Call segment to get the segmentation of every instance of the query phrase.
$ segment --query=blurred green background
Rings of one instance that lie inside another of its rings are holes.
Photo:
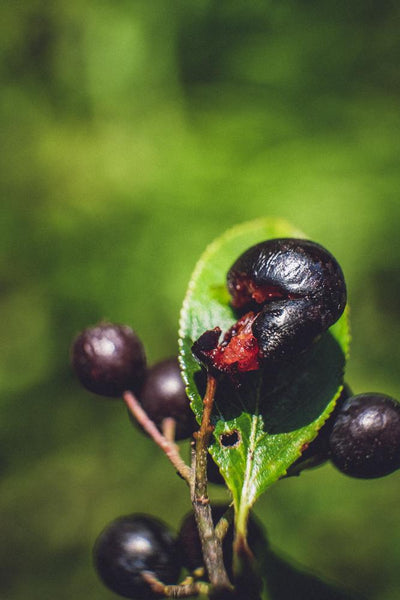
[[[0,351],[1,599],[114,599],[98,581],[91,566],[91,547],[98,533],[114,516],[139,511],[155,513],[175,528],[189,507],[185,487],[156,449],[132,427],[120,402],[98,399],[80,389],[69,368],[69,345],[78,330],[103,318],[132,325],[143,338],[150,363],[177,352],[177,325],[180,306],[194,264],[206,245],[228,227],[245,220],[267,215],[284,217],[335,253],[346,274],[352,311],[353,344],[347,379],[355,392],[377,390],[400,397],[400,303],[399,236],[400,135],[399,4],[389,0],[338,1],[116,0],[36,0],[2,4],[0,45],[2,81],[0,107],[2,201],[0,307],[2,333]],[[277,484],[259,502],[255,510],[267,527],[272,544],[299,563],[336,582],[359,590],[372,600],[398,600],[400,583],[399,473],[375,482],[351,480],[327,466]]]

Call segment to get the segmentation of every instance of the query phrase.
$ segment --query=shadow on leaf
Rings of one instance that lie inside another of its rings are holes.
[[[262,372],[253,372],[242,377],[238,386],[225,377],[219,382],[216,399],[215,423],[221,418],[225,423],[237,419],[244,413],[261,415],[264,422],[264,431],[270,434],[288,433],[306,426],[320,416],[337,392],[338,381],[342,378],[345,361],[343,351],[334,337],[328,332],[310,349],[291,362],[267,365]],[[205,388],[202,381],[199,387]]]

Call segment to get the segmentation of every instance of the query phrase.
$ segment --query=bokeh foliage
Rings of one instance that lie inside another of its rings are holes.
[[[102,318],[131,324],[144,339],[150,362],[177,352],[178,313],[192,268],[208,242],[235,223],[266,215],[284,217],[335,253],[346,274],[352,311],[353,343],[347,378],[355,392],[377,390],[400,397],[399,347],[400,323],[399,287],[400,82],[398,37],[400,10],[395,1],[329,1],[125,0],[32,2],[2,3],[0,25],[1,86],[0,107],[1,152],[0,167],[2,193],[0,309],[2,328],[0,352],[1,595],[8,600],[56,598],[104,599],[113,597],[97,581],[91,567],[90,548],[99,530],[116,515],[148,510],[176,526],[189,505],[183,485],[152,445],[131,427],[119,402],[97,400],[79,389],[67,366],[70,340],[81,328]],[[278,484],[261,500],[257,510],[267,528],[272,543],[288,555],[326,577],[363,591],[371,600],[393,600],[398,598],[400,543],[397,514],[400,483],[398,474],[372,482],[351,481],[328,466]]]

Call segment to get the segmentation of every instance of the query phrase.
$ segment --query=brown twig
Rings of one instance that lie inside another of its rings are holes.
[[[221,539],[216,536],[212,516],[207,489],[207,465],[208,447],[213,428],[211,424],[211,417],[217,384],[215,377],[208,372],[206,392],[203,401],[203,411],[200,429],[194,435],[196,443],[192,458],[192,469],[195,473],[195,479],[192,488],[192,503],[203,551],[203,557],[210,581],[213,586],[221,588],[232,589],[232,586],[227,575],[224,564]]]
[[[207,496],[207,465],[208,447],[213,428],[211,424],[211,417],[215,394],[217,385],[216,378],[208,372],[206,392],[203,401],[203,412],[201,425],[199,431],[194,434],[196,442],[196,446],[195,493],[197,498],[200,499]]]
[[[148,416],[132,392],[126,390],[123,394],[123,399],[128,409],[145,431],[162,450],[178,472],[189,485],[192,485],[193,477],[192,469],[185,463],[180,454],[178,446],[172,441],[166,438],[158,429],[155,424]]]

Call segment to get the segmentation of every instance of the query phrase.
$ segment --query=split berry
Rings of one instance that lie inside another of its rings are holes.
[[[116,593],[127,598],[141,600],[159,597],[151,588],[150,584],[143,576],[144,571],[165,584],[176,584],[178,579],[181,567],[179,563],[176,542],[166,525],[157,519],[146,515],[134,514],[116,519],[105,528],[96,541],[93,552],[95,567],[100,578],[106,586]]]
[[[240,309],[258,305],[263,305],[275,299],[304,297],[318,299],[320,310],[324,313],[332,313],[332,317],[326,316],[336,320],[338,307],[342,306],[345,302],[345,288],[343,275],[340,267],[334,257],[322,246],[309,240],[292,238],[278,238],[265,241],[253,246],[246,251],[237,259],[228,272],[227,277],[228,289],[232,297],[232,304],[235,308]]]
[[[178,360],[175,358],[170,358],[156,364],[149,369],[139,397],[139,401],[148,416],[157,426],[161,431],[163,422],[167,418],[172,418],[175,422],[175,439],[178,440],[189,438],[198,427],[193,411],[191,410],[190,403],[185,390],[185,385],[182,378]]]
[[[323,247],[311,241],[291,238],[279,238],[262,242],[250,248],[239,257],[228,271],[227,286],[232,298],[231,306],[243,316],[225,335],[222,342],[218,343],[220,332],[219,327],[205,337],[201,336],[194,346],[194,353],[201,360],[218,371],[233,373],[257,370],[263,361],[290,359],[310,346],[315,339],[339,319],[346,305],[346,288],[343,273],[335,258]]]
[[[343,405],[337,416],[329,439],[331,460],[338,469],[349,476],[360,478],[375,478],[385,476],[400,468],[400,404],[395,400],[387,395],[376,393],[364,393],[349,398]]]
[[[78,335],[73,344],[71,354],[72,365],[76,374],[84,386],[90,391],[100,395],[115,397],[121,396],[124,391],[129,390],[136,392],[140,389],[146,370],[146,359],[142,344],[135,332],[127,326],[108,323],[101,323],[93,327],[87,328]]]

